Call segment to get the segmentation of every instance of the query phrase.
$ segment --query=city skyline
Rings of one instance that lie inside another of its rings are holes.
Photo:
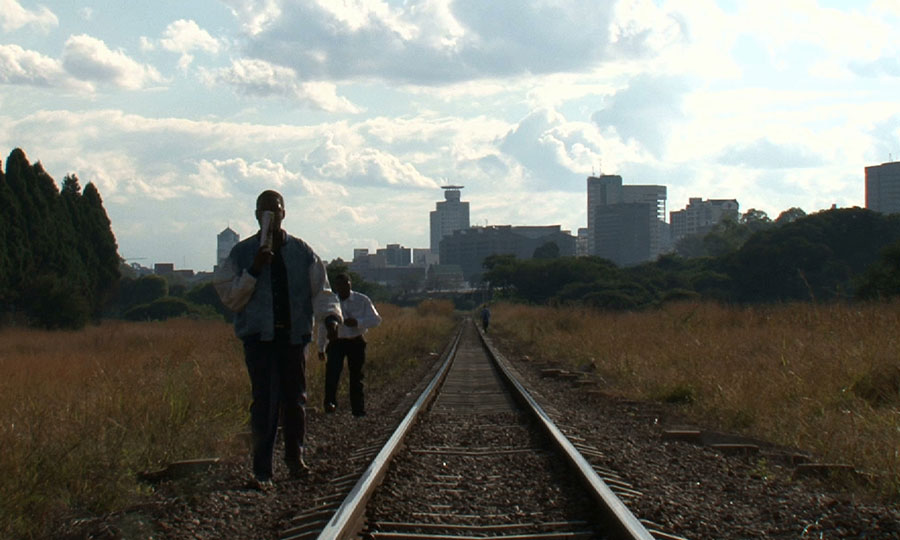
[[[0,152],[20,148],[59,182],[70,173],[98,186],[123,258],[207,271],[216,263],[215,236],[228,225],[243,238],[255,231],[253,208],[256,195],[266,188],[280,189],[286,200],[285,229],[309,242],[324,259],[349,258],[354,248],[374,249],[391,242],[414,248],[429,246],[429,215],[444,185],[464,185],[472,224],[556,225],[573,232],[587,225],[584,181],[591,175],[620,174],[627,184],[667,185],[669,211],[684,208],[691,197],[739,200],[742,210],[758,208],[773,216],[793,206],[810,213],[833,207],[865,206],[865,168],[900,158],[900,42],[900,5],[893,1],[653,0],[584,1],[356,0],[339,4],[322,0],[204,0],[136,6],[85,0],[76,4],[5,0],[0,26]]]

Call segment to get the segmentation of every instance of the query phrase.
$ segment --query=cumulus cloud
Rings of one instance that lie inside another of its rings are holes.
[[[356,224],[373,224],[379,222],[379,216],[372,214],[368,209],[357,207],[343,206],[337,209],[336,216],[339,222],[344,223],[350,222]]]
[[[244,51],[247,56],[294,69],[305,80],[386,79],[421,85],[434,85],[508,75],[541,74],[589,69],[611,59],[655,50],[658,46],[649,42],[660,32],[657,24],[621,27],[616,37],[621,43],[611,50],[610,26],[614,18],[612,3],[581,1],[562,3],[550,0],[523,2],[516,0],[434,0],[418,3],[391,4],[378,0],[361,0],[339,3],[322,0],[282,3],[265,0],[230,0],[228,4],[237,16],[255,15],[243,20],[248,37]],[[679,27],[672,22],[666,32]]]
[[[62,57],[62,64],[65,70],[73,76],[84,81],[107,84],[126,89],[139,89],[149,85],[163,81],[162,77],[154,67],[141,64],[127,56],[123,51],[111,51],[103,41],[84,34],[69,37],[66,42]]]
[[[45,32],[58,26],[59,22],[57,17],[52,11],[45,7],[41,6],[35,10],[30,10],[23,8],[17,0],[0,0],[0,29],[6,32],[14,31],[27,26],[36,28]]]
[[[823,165],[824,161],[821,157],[804,148],[794,145],[785,145],[777,144],[766,138],[761,138],[751,143],[732,146],[718,155],[718,162],[723,164],[762,169],[775,169],[815,167]]]
[[[345,184],[364,186],[414,187],[421,188],[437,188],[438,184],[432,179],[422,174],[413,164],[405,162],[396,156],[378,149],[356,146],[349,147],[335,142],[332,137],[328,137],[322,144],[308,154],[306,161],[321,178]]]
[[[163,33],[163,37],[156,41],[150,39],[144,36],[141,37],[141,47],[145,50],[154,50],[157,45],[163,49],[171,52],[180,53],[178,67],[183,70],[188,68],[194,59],[193,52],[198,51],[215,54],[222,50],[223,44],[203,29],[193,20],[180,19],[169,24]]]
[[[41,54],[35,51],[27,50],[17,45],[0,45],[0,83],[46,87],[60,87],[87,90],[91,89],[90,85],[74,79],[67,74],[59,61]]]
[[[572,191],[584,189],[584,177],[602,166],[606,170],[615,170],[626,160],[643,158],[638,149],[604,133],[596,126],[586,122],[572,122],[554,109],[538,108],[527,115],[499,141],[498,148],[508,158],[513,158],[523,167],[530,187],[535,189]]]
[[[197,172],[188,176],[189,183],[194,185],[206,196],[218,198],[229,198],[236,189],[249,193],[260,192],[266,189],[275,189],[294,194],[308,194],[320,196],[324,194],[323,188],[302,177],[300,173],[289,170],[283,163],[266,159],[251,161],[239,157],[221,160],[201,160],[197,166]]]
[[[240,93],[252,96],[265,97],[279,97],[325,111],[333,112],[357,113],[361,110],[345,98],[338,96],[336,86],[327,82],[301,82],[294,69],[277,65],[260,60],[242,59],[234,61],[230,67],[210,72],[208,78],[211,82],[225,84],[232,87]]]
[[[606,106],[592,115],[592,121],[602,128],[609,127],[613,128],[623,140],[633,139],[645,147],[657,157],[661,157],[664,152],[671,125],[684,117],[682,103],[689,86],[683,78],[674,76],[659,76],[643,74],[631,79],[627,87],[608,98]]]

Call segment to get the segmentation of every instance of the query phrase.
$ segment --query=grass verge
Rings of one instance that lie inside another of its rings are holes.
[[[118,510],[138,501],[146,488],[135,479],[138,472],[157,469],[171,461],[220,455],[235,448],[229,441],[246,428],[250,394],[241,345],[229,323],[180,319],[151,323],[108,322],[77,332],[51,332],[22,329],[0,330],[0,495],[0,538],[36,538],[45,536],[54,522],[66,516],[93,515]],[[452,305],[427,303],[417,309],[378,306],[385,323],[369,332],[367,379],[374,387],[390,380],[391,374],[413,366],[431,351],[439,352],[454,326]],[[311,358],[307,363],[310,398],[322,395],[323,363]]]
[[[654,310],[636,313],[606,313],[589,310],[500,304],[493,307],[491,330],[511,338],[535,360],[558,359],[572,367],[593,370],[616,392],[626,397],[679,403],[686,415],[705,425],[811,451],[824,461],[847,463],[875,475],[874,491],[891,500],[900,499],[900,304],[830,305],[791,304],[756,307],[728,307],[710,303],[676,303]]]

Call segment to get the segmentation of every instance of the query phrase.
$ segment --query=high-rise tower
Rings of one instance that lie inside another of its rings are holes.
[[[217,258],[216,269],[220,266],[228,256],[232,248],[239,242],[240,238],[238,234],[228,227],[217,235]]]
[[[469,203],[460,200],[461,194],[460,190],[465,186],[449,185],[443,187],[445,200],[436,203],[436,209],[430,212],[430,250],[435,254],[439,254],[440,239],[451,234],[456,230],[469,228]]]
[[[867,209],[887,214],[892,213],[900,213],[900,162],[888,162],[878,166],[865,167],[865,203]]]
[[[603,256],[622,266],[655,259],[662,251],[665,228],[667,189],[661,185],[623,185],[622,177],[617,175],[588,176],[587,183],[588,221],[587,248],[588,254]]]

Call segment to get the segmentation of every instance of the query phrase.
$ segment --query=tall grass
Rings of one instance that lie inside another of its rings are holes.
[[[791,304],[760,307],[727,307],[710,303],[682,303],[640,313],[603,313],[589,310],[501,305],[493,307],[492,330],[515,339],[524,353],[541,360],[556,359],[576,368],[591,365],[616,393],[634,398],[684,403],[684,412],[699,422],[815,452],[823,460],[847,463],[878,475],[876,489],[888,498],[900,498],[900,304],[834,305]]]
[[[108,322],[77,332],[49,332],[9,328],[0,332],[0,537],[30,538],[45,535],[53,522],[66,515],[114,511],[138,500],[144,488],[136,479],[137,472],[155,469],[174,460],[220,455],[236,450],[228,441],[237,433],[246,430],[250,393],[241,344],[234,336],[231,326],[223,322],[181,319],[155,323]],[[390,306],[378,306],[385,320],[381,327],[370,331],[367,375],[374,386],[398,370],[413,366],[422,354],[440,349],[454,323],[445,310],[423,314]],[[312,359],[307,363],[310,394],[322,396],[323,364]]]

